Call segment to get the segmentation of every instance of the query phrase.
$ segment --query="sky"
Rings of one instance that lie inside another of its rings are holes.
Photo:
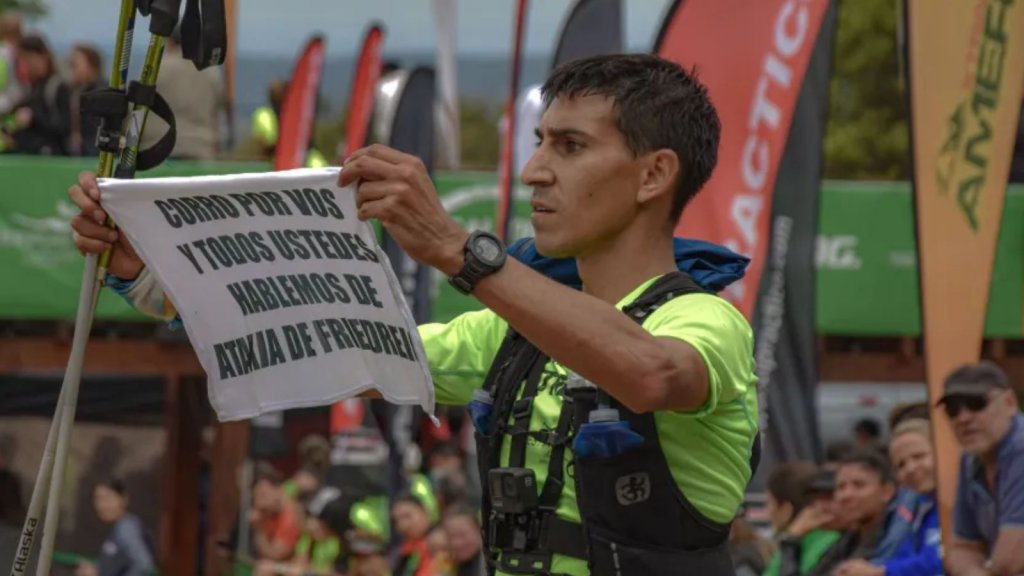
[[[386,52],[420,52],[432,50],[435,35],[432,8],[433,0],[239,0],[238,54],[253,55],[293,56],[311,33],[320,32],[326,37],[329,56],[352,56],[356,51],[367,23],[376,20],[386,25]],[[28,25],[45,34],[58,50],[79,41],[90,41],[108,51],[112,48],[119,5],[119,0],[47,0],[50,10],[49,16]],[[513,0],[457,0],[458,9],[456,46],[460,55],[506,55],[511,49],[515,4]],[[531,55],[547,55],[553,51],[556,37],[572,0],[533,0],[528,11],[525,52]],[[627,48],[648,51],[664,12],[671,3],[667,0],[623,0]]]

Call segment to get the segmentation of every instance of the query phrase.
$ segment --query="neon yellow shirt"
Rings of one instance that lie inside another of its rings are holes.
[[[678,338],[695,348],[704,359],[709,375],[709,396],[705,405],[693,412],[661,411],[654,413],[659,439],[673,476],[681,491],[700,512],[718,523],[732,520],[740,505],[750,476],[749,459],[757,429],[757,390],[753,356],[753,334],[748,322],[730,303],[710,294],[691,294],[668,301],[649,316],[642,326],[654,336]],[[507,329],[507,323],[488,309],[464,314],[445,324],[430,324],[419,327],[435,384],[438,403],[467,404],[474,390],[480,388]],[[568,370],[552,361],[545,368],[534,403],[530,426],[532,430],[556,428]],[[531,438],[527,440],[526,466],[534,469],[539,487],[546,480],[551,448]],[[556,513],[560,518],[580,522],[573,483],[566,481]],[[589,574],[582,560],[556,555],[551,570],[556,573]],[[651,278],[620,301],[616,308],[621,309],[639,297],[656,279]],[[510,441],[506,436],[502,449],[501,464],[508,463]],[[565,467],[572,456],[566,453]]]

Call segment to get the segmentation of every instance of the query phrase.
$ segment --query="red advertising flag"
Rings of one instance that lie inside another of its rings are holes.
[[[753,259],[745,277],[723,294],[749,319],[753,313],[768,246],[772,193],[800,89],[829,2],[825,0],[677,0],[668,14],[654,49],[657,54],[696,71],[708,89],[723,126],[717,167],[710,181],[684,212],[676,234],[722,244]]]

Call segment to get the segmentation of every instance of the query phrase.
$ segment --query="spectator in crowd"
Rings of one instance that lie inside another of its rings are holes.
[[[250,131],[251,135],[259,145],[260,155],[266,159],[273,159],[279,135],[279,119],[287,84],[279,79],[275,79],[267,86],[267,103],[259,107],[251,114]]]
[[[895,485],[892,472],[885,458],[876,452],[871,450],[864,452],[859,452],[847,457],[836,471],[834,500],[837,521],[834,526],[843,530],[842,535],[825,552],[814,567],[805,573],[811,576],[831,575],[836,568],[846,560],[871,558],[883,533],[887,507],[895,492]],[[800,542],[795,539],[786,539],[780,542],[783,558],[800,556],[789,549]],[[794,576],[798,571],[782,572],[784,576]]]
[[[954,541],[947,558],[948,570],[956,576],[1010,576],[1024,573],[1024,441],[1024,417],[1021,413],[1016,396],[1005,373],[995,363],[985,361],[975,364],[962,366],[949,375],[944,384],[944,394],[939,401],[951,421],[954,434],[962,450],[954,515]]]
[[[855,442],[858,449],[862,450],[881,449],[882,443],[881,439],[882,435],[881,431],[881,427],[877,420],[870,418],[862,418],[856,422],[853,431]]]
[[[326,438],[318,434],[310,434],[300,440],[297,447],[299,466],[293,476],[284,482],[283,487],[286,496],[298,502],[311,499],[321,488],[324,484],[329,464],[330,445]]]
[[[434,488],[438,509],[439,516],[443,516],[449,507],[460,502],[470,500],[470,491],[469,482],[466,474],[461,473],[442,476],[439,478]]]
[[[340,491],[334,488],[323,488],[309,498],[304,508],[300,507],[304,530],[296,544],[292,558],[285,562],[262,560],[257,564],[255,576],[332,576],[341,554],[341,537],[347,528],[350,505],[341,498]]]
[[[297,503],[285,495],[280,474],[269,463],[261,462],[256,466],[252,492],[252,509],[250,513],[250,520],[254,533],[257,558],[275,561],[283,561],[291,558],[297,542],[301,534],[301,527]]]
[[[321,489],[322,483],[321,477],[318,471],[309,466],[303,465],[287,480],[282,484],[282,488],[286,496],[297,502],[310,499],[313,496]]]
[[[773,552],[771,544],[759,535],[751,524],[744,517],[741,512],[733,522],[730,528],[729,548],[737,576],[757,576],[764,571],[767,563]]]
[[[461,449],[455,439],[450,438],[445,440],[438,441],[433,447],[428,458],[428,474],[432,483],[436,486],[440,479],[448,476],[465,474],[465,463]]]
[[[456,503],[448,507],[442,521],[442,525],[448,537],[449,553],[454,565],[456,576],[483,576],[485,572],[485,564],[482,552],[483,543],[479,515],[475,509],[464,503]]]
[[[855,445],[851,440],[845,439],[831,442],[826,446],[825,453],[825,461],[822,468],[828,471],[834,472],[838,468],[839,464],[852,454],[856,453],[857,449]]]
[[[24,36],[18,46],[18,64],[24,71],[28,86],[27,96],[15,107],[12,134],[15,152],[26,154],[49,155],[66,155],[70,129],[70,88],[57,73],[52,52],[42,37],[35,35]]]
[[[387,553],[387,543],[390,537],[389,526],[389,511],[386,497],[377,496],[362,499],[354,504],[349,514],[350,528],[345,531],[344,537],[346,554],[339,564],[336,572],[350,576],[391,576],[390,563]]]
[[[846,561],[835,572],[837,576],[934,576],[943,574],[941,554],[941,534],[935,492],[936,482],[934,456],[929,422],[921,419],[910,419],[902,422],[894,429],[890,446],[890,457],[899,481],[913,497],[892,516],[883,540],[888,539],[890,533],[898,534],[895,551],[883,562],[871,562],[861,559]]]
[[[98,152],[95,141],[99,125],[99,118],[84,116],[82,112],[82,96],[87,92],[101,88],[105,85],[102,76],[102,57],[95,47],[77,43],[72,49],[70,56],[70,76],[72,93],[70,99],[70,133],[68,149],[70,154],[78,156],[95,156]]]
[[[427,547],[431,557],[430,564],[426,572],[432,576],[454,576],[454,566],[449,551],[450,547],[446,531],[440,526],[435,526],[429,533],[427,537]]]
[[[427,473],[437,500],[439,515],[442,516],[448,506],[457,501],[466,500],[469,496],[469,483],[464,454],[455,438],[438,441],[433,447],[427,461]]]
[[[430,516],[426,507],[420,499],[408,492],[403,492],[393,500],[391,509],[394,526],[400,538],[398,559],[394,571],[398,576],[433,576],[428,572],[432,559],[428,545],[427,538],[431,525]]]
[[[12,112],[15,106],[23,98],[23,87],[17,73],[17,57],[18,47],[22,39],[22,25],[20,16],[12,11],[4,11],[0,16],[0,118]]]
[[[926,400],[921,402],[906,403],[898,405],[891,410],[889,417],[889,429],[894,431],[903,420],[920,419],[927,421],[930,419],[931,411],[931,407]]]
[[[348,571],[344,573],[347,576],[392,576],[388,558],[383,547],[384,546],[377,546],[371,549],[358,551],[348,565]]]
[[[75,572],[76,576],[150,576],[155,570],[152,547],[139,518],[128,511],[128,495],[122,481],[113,479],[96,484],[93,495],[94,508],[99,519],[112,527],[97,556],[95,564],[88,562],[80,562]]]
[[[225,106],[224,89],[220,70],[214,67],[199,71],[192,62],[183,58],[181,48],[180,29],[176,29],[167,40],[156,89],[165,99],[174,113],[177,132],[176,142],[171,158],[211,161],[216,158],[219,135],[220,118]],[[150,146],[166,133],[166,124],[151,114],[142,139],[142,148]]]
[[[778,541],[792,541],[788,547],[781,548],[770,560],[763,576],[777,576],[781,573],[788,574],[802,574],[808,572],[818,562],[822,555],[839,537],[838,532],[826,528],[827,524],[834,519],[831,503],[831,486],[821,485],[832,480],[822,477],[816,493],[814,484],[821,472],[817,466],[809,462],[781,463],[767,480],[767,511]],[[790,555],[783,560],[783,551]]]

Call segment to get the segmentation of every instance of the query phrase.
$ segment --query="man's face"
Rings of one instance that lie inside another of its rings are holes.
[[[522,181],[534,189],[531,220],[535,234],[536,247],[541,254],[550,257],[578,257],[615,242],[616,238],[634,222],[638,209],[637,192],[642,182],[644,159],[634,157],[617,125],[613,99],[603,96],[581,96],[572,98],[556,98],[544,113],[538,128],[539,145],[523,170]]]
[[[83,52],[76,50],[71,53],[70,62],[71,79],[73,84],[77,86],[85,86],[97,80],[98,72],[94,70]]]
[[[899,481],[904,485],[919,493],[929,493],[935,489],[935,466],[932,445],[928,438],[919,433],[907,432],[893,438],[890,443],[890,459],[896,471]]]
[[[34,83],[41,82],[47,78],[48,68],[48,60],[45,55],[26,51],[20,51],[18,56],[21,66],[28,81]]]
[[[853,463],[842,465],[837,472],[835,498],[838,514],[843,517],[849,529],[869,523],[882,515],[895,490],[892,484],[883,483],[877,472],[861,464]]]
[[[428,532],[430,525],[429,517],[422,507],[410,502],[402,501],[398,501],[392,507],[392,515],[396,530],[403,537],[409,539],[415,539],[424,537]]]
[[[1016,398],[1012,392],[1005,390],[1000,390],[981,395],[957,395],[949,397],[944,404],[944,408],[951,421],[957,441],[965,452],[980,455],[993,452],[1007,433],[1011,424],[1012,418],[1017,409]]]
[[[253,486],[252,497],[253,508],[261,512],[271,514],[277,514],[281,508],[281,488],[266,480],[261,480]]]
[[[459,515],[445,518],[443,522],[444,529],[447,534],[449,549],[454,560],[461,563],[469,561],[480,552],[482,545],[482,536],[479,528],[471,518]]]

